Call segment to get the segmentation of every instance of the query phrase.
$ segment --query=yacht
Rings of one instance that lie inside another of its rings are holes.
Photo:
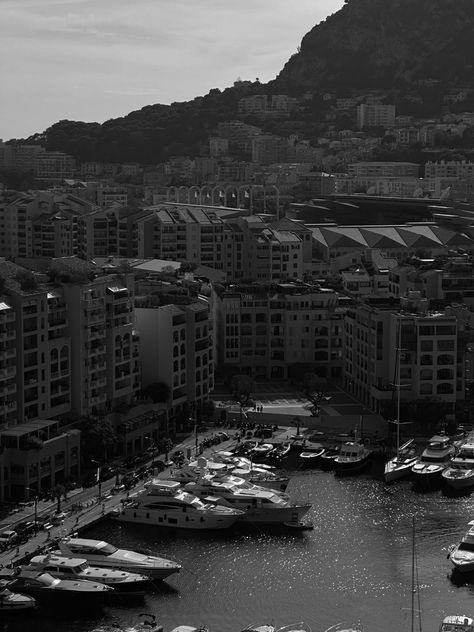
[[[56,578],[48,573],[30,570],[22,566],[11,569],[0,569],[0,578],[9,581],[11,590],[29,595],[41,602],[49,603],[58,608],[77,606],[87,609],[102,606],[113,589],[101,583],[88,581],[66,580]]]
[[[445,617],[440,625],[439,632],[474,632],[474,619],[468,616],[464,615],[451,615]]]
[[[341,476],[355,474],[362,472],[370,466],[373,454],[373,451],[369,449],[362,443],[353,441],[349,441],[344,443],[341,447],[340,453],[335,457],[334,462],[335,472],[336,476]]]
[[[449,436],[443,435],[435,435],[429,441],[428,445],[416,463],[412,466],[411,470],[414,480],[414,485],[420,487],[434,488],[442,482],[442,473],[450,464],[455,454],[455,447],[451,444]]]
[[[169,480],[153,479],[142,492],[123,505],[123,509],[113,517],[119,521],[152,525],[158,527],[168,527],[192,529],[221,529],[230,528],[244,513],[235,508],[221,506],[208,500],[202,500],[192,493],[182,488],[179,482]]]
[[[180,571],[181,565],[171,560],[151,555],[147,555],[124,549],[119,549],[106,541],[89,539],[68,537],[59,541],[60,556],[85,559],[89,563],[97,567],[115,569],[145,575],[151,578],[160,580]]]
[[[34,598],[23,594],[12,592],[9,588],[9,582],[2,581],[4,582],[0,582],[0,612],[12,612],[30,610],[34,609],[36,606],[36,602]]]
[[[246,489],[231,482],[233,481],[217,480],[212,476],[204,475],[195,482],[186,484],[185,488],[201,498],[211,498],[216,502],[228,507],[233,507],[242,511],[239,520],[245,522],[272,524],[300,524],[303,516],[307,513],[312,505],[308,503],[294,504],[282,493],[256,486],[250,489]]]
[[[263,461],[264,462],[268,459],[270,455],[274,448],[273,444],[267,443],[259,443],[250,451],[249,455],[252,461],[259,462]]]
[[[474,521],[468,522],[469,528],[462,538],[459,544],[450,547],[448,557],[453,565],[455,570],[462,573],[474,571]]]
[[[452,460],[450,464],[442,473],[443,478],[448,487],[457,490],[466,490],[474,487],[474,443],[466,443],[460,446],[459,451]]]
[[[29,565],[25,567],[31,570],[46,572],[60,579],[71,579],[95,581],[104,584],[113,588],[115,593],[123,593],[144,594],[149,580],[147,576],[116,569],[105,568],[90,566],[86,559],[82,558],[73,558],[52,554],[35,556],[30,560]]]
[[[218,451],[211,454],[211,462],[224,463],[227,467],[230,473],[250,481],[251,482],[262,487],[266,487],[284,492],[287,487],[290,479],[281,471],[277,472],[275,467],[271,465],[261,463],[257,464],[245,457],[240,457],[228,452],[222,451]]]
[[[398,447],[396,455],[394,456],[385,463],[384,472],[384,479],[387,484],[397,480],[410,476],[412,472],[412,468],[418,460],[414,447],[412,445],[415,440],[411,439]]]

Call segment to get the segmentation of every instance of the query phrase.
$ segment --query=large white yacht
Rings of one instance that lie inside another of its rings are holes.
[[[312,505],[308,503],[293,503],[283,493],[255,486],[249,490],[224,479],[217,479],[211,475],[204,475],[197,481],[186,484],[185,488],[201,498],[211,498],[226,506],[236,508],[246,512],[239,518],[243,522],[298,525]]]
[[[155,579],[164,579],[170,575],[179,572],[181,567],[178,563],[164,558],[141,554],[136,552],[118,548],[104,541],[89,539],[68,537],[59,541],[60,554],[67,557],[81,558],[98,567],[116,569],[142,574]]]
[[[450,437],[443,435],[435,435],[430,439],[428,444],[418,461],[412,466],[411,470],[413,477],[414,485],[420,487],[427,487],[431,489],[442,482],[442,473],[450,464],[455,454],[455,447],[451,444]]]
[[[276,472],[275,467],[270,465],[261,463],[257,464],[245,457],[240,457],[224,451],[218,451],[211,454],[211,461],[226,464],[230,473],[250,481],[250,482],[260,486],[281,491],[285,491],[289,482],[289,477],[280,471]]]
[[[73,579],[94,581],[114,588],[115,593],[123,593],[144,594],[147,585],[150,577],[116,569],[90,566],[88,562],[83,558],[72,558],[54,554],[42,555],[34,556],[25,568],[32,570],[48,573],[60,579]]]
[[[474,487],[474,443],[465,443],[460,448],[459,452],[453,459],[450,464],[442,473],[443,481],[451,488],[457,490],[465,490]]]
[[[112,517],[119,521],[146,524],[158,527],[168,527],[192,529],[225,529],[233,525],[244,513],[235,508],[221,506],[208,500],[203,501],[195,495],[182,488],[179,482],[167,480],[153,479],[142,492],[123,505],[123,509]]]

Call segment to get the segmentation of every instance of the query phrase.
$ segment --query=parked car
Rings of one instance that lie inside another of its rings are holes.
[[[24,521],[26,522],[22,522],[15,525],[15,530],[19,537],[27,537],[33,533],[35,532],[35,525],[34,521]]]
[[[4,530],[0,535],[0,550],[4,550],[17,543],[18,535],[16,531],[12,530]]]
[[[153,469],[159,470],[158,471],[158,472],[162,472],[166,467],[165,462],[162,460],[155,460],[153,464]]]
[[[182,450],[178,450],[171,454],[171,459],[175,464],[179,464],[183,462],[185,459],[185,455],[183,451]]]
[[[229,436],[226,432],[222,431],[218,431],[217,434],[218,438],[219,436],[220,438],[221,443],[222,441],[229,440]]]
[[[68,514],[64,512],[59,512],[61,513],[54,514],[51,519],[52,524],[55,525],[59,525],[64,523],[64,521]]]

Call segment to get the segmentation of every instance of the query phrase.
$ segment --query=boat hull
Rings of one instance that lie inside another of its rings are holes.
[[[409,478],[412,474],[412,466],[416,463],[416,459],[398,461],[394,458],[389,460],[385,465],[384,474],[384,478],[385,482],[389,484],[389,483],[406,478]]]
[[[296,505],[283,508],[274,509],[252,508],[248,509],[246,513],[240,517],[239,522],[245,523],[262,524],[268,525],[299,524],[309,510],[311,505]]]
[[[449,469],[443,472],[442,477],[446,485],[451,488],[455,490],[465,490],[474,488],[474,470],[467,472],[462,471],[458,470],[449,470]]]
[[[459,573],[469,573],[474,572],[474,553],[467,551],[461,551],[457,547],[450,552],[449,558],[453,566],[453,570]]]
[[[155,527],[161,527],[185,529],[198,530],[205,530],[228,529],[237,521],[238,515],[234,514],[211,514],[193,515],[181,512],[155,513],[150,510],[143,510],[125,507],[118,515],[113,516],[115,521],[148,525]]]
[[[422,489],[431,490],[440,488],[443,482],[442,473],[444,468],[431,466],[421,468],[416,465],[411,470],[412,474],[413,486],[416,489]]]
[[[319,467],[321,460],[322,452],[316,453],[308,453],[302,452],[299,456],[299,464],[301,469],[309,469]]]

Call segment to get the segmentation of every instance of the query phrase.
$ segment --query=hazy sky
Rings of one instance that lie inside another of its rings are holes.
[[[274,78],[311,28],[343,5],[342,0],[0,0],[1,21],[0,54],[0,138],[26,137],[35,132],[41,132],[54,122],[63,119],[103,122],[150,104],[188,100],[207,93],[212,88],[229,88],[237,77],[265,82]]]

